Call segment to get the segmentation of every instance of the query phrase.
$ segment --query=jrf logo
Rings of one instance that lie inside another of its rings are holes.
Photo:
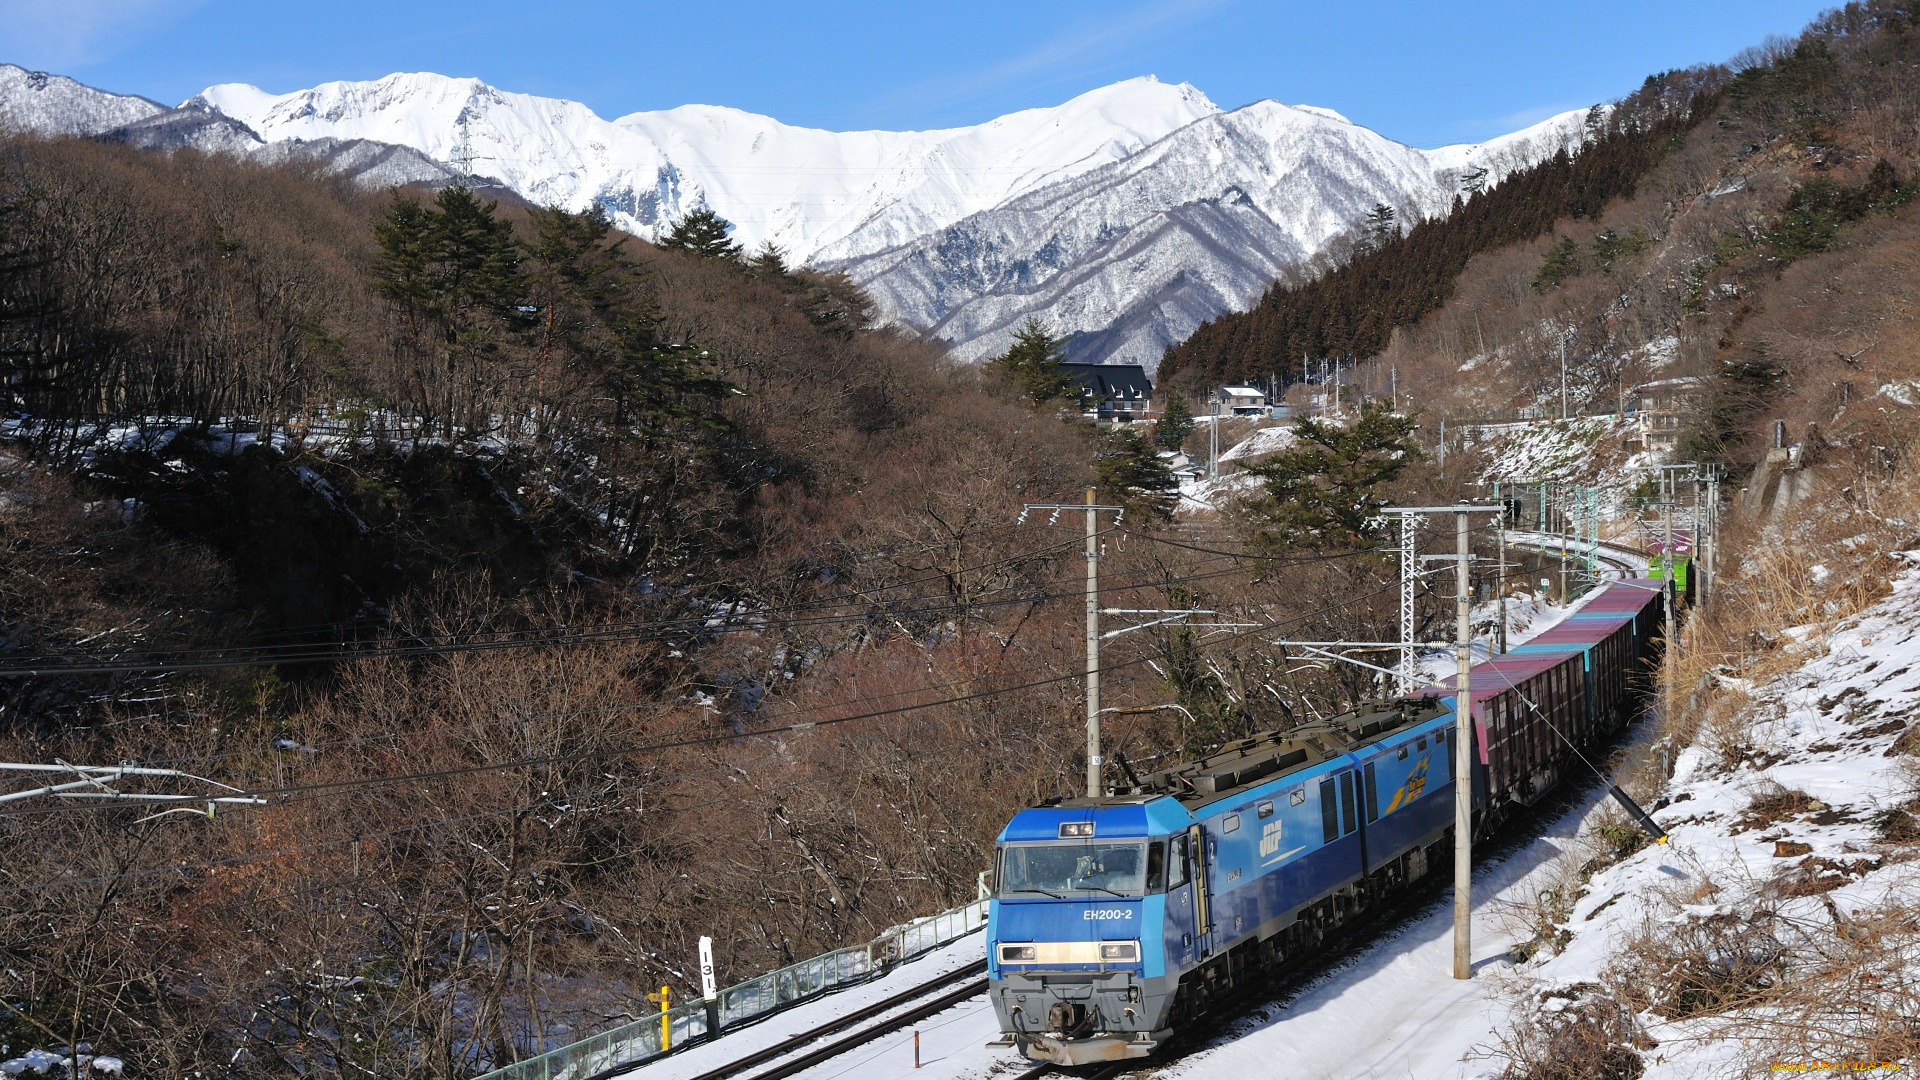
[[[1264,827],[1259,849],[1262,857],[1272,856],[1280,850],[1282,835],[1282,821],[1274,820]]]

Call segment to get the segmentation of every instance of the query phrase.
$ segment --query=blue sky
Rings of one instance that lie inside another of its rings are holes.
[[[366,79],[414,69],[481,78],[504,89],[581,100],[606,117],[694,102],[735,106],[792,123],[831,128],[924,128],[975,123],[1015,109],[1055,104],[1088,89],[1144,73],[1193,83],[1226,108],[1263,98],[1331,107],[1391,137],[1423,147],[1484,138],[1563,110],[1617,97],[1657,70],[1726,58],[1772,34],[1792,34],[1827,5],[1793,0],[1627,0],[1601,4],[1495,1],[1472,4],[1397,1],[1183,0],[1083,2],[1008,0],[926,3],[915,0],[715,0],[673,3],[546,0],[243,2],[239,0],[0,0],[0,61],[68,74],[94,85],[174,103],[215,82],[249,82],[280,93],[335,79]]]

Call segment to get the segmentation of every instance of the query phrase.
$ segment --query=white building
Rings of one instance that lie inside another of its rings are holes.
[[[1220,412],[1225,415],[1242,416],[1264,416],[1267,412],[1267,397],[1264,391],[1251,386],[1223,386],[1218,388],[1216,398],[1220,405]]]

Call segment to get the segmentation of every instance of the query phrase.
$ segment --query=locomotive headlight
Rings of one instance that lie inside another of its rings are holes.
[[[1037,956],[1036,948],[1031,945],[1001,945],[1000,950],[1000,958],[1002,962],[1030,962],[1035,960]]]
[[[1119,942],[1117,943],[1102,943],[1100,947],[1100,954],[1102,961],[1130,961],[1138,959],[1138,944],[1134,942]]]

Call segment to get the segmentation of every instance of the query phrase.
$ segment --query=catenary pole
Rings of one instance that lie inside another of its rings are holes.
[[[1386,514],[1455,515],[1457,543],[1454,556],[1426,556],[1426,560],[1457,562],[1455,719],[1453,776],[1455,784],[1454,859],[1454,943],[1452,972],[1454,979],[1471,979],[1471,881],[1473,732],[1471,686],[1471,560],[1469,515],[1473,513],[1504,513],[1504,506],[1462,505],[1387,509]]]

